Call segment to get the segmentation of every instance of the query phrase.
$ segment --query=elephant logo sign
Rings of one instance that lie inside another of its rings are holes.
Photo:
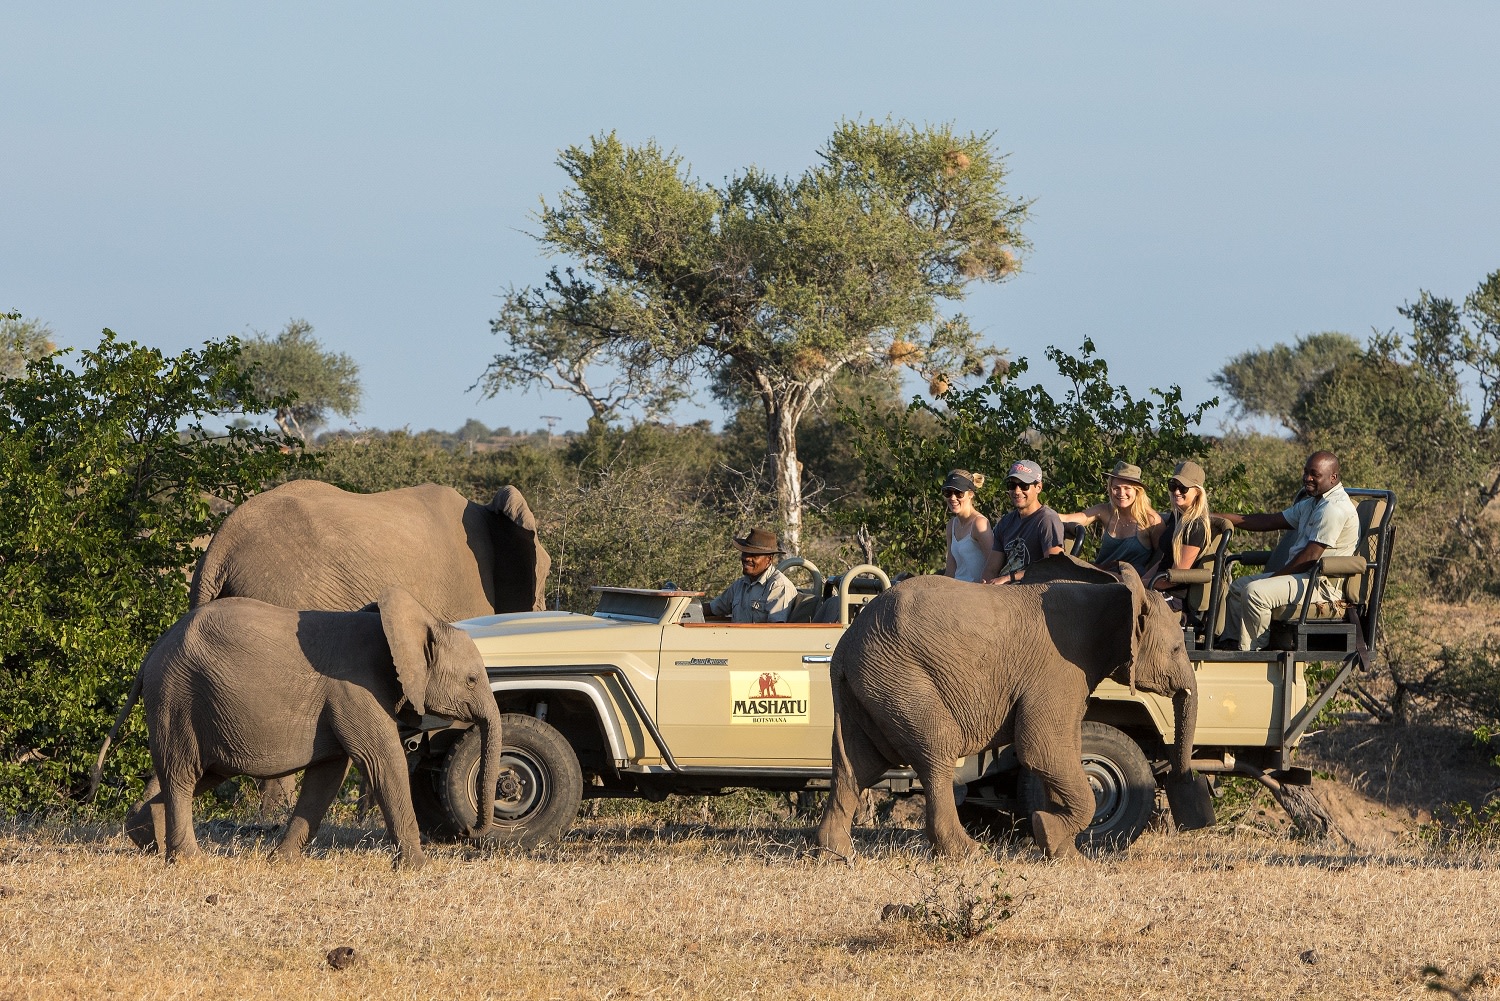
[[[809,724],[809,677],[806,671],[791,671],[787,672],[764,671],[760,672],[731,672],[731,722],[735,724]]]

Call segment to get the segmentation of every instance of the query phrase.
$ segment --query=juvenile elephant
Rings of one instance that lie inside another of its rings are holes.
[[[488,506],[470,502],[452,488],[430,484],[370,494],[351,493],[320,481],[302,480],[286,483],[250,498],[227,517],[201,557],[190,586],[190,607],[196,608],[212,600],[231,596],[248,597],[292,609],[354,610],[373,601],[390,586],[404,587],[443,621],[452,621],[500,612],[542,610],[550,557],[537,539],[535,518],[521,492],[510,485],[502,488]]]
[[[936,576],[913,577],[872,601],[847,629],[833,652],[830,671],[834,712],[832,789],[814,837],[820,846],[851,855],[851,825],[859,794],[889,769],[906,763],[918,773],[925,791],[927,834],[937,851],[958,855],[976,847],[961,826],[952,789],[955,760],[1013,742],[1019,762],[1040,778],[1058,811],[1034,811],[1030,821],[1037,843],[1051,856],[1073,850],[1075,836],[1092,820],[1096,801],[1081,764],[1082,723],[1089,695],[1103,679],[1174,698],[1174,774],[1188,776],[1197,714],[1196,682],[1177,615],[1124,564],[1121,583],[1063,583],[981,586]]]
[[[501,759],[501,721],[479,650],[467,634],[437,619],[404,589],[392,588],[380,597],[377,610],[338,612],[288,610],[247,598],[222,599],[187,613],[157,642],[143,663],[140,678],[152,760],[162,788],[130,823],[152,825],[168,859],[197,854],[190,807],[194,795],[235,776],[276,777],[307,769],[300,794],[275,856],[295,856],[313,835],[341,786],[351,756],[370,780],[388,830],[399,846],[398,866],[415,867],[424,862],[397,718],[414,724],[423,713],[476,723],[482,734],[479,817],[471,836],[480,836],[489,827]]]

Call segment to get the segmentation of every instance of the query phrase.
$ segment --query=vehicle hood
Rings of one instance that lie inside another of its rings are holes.
[[[454,623],[456,627],[468,633],[490,666],[521,662],[533,664],[576,662],[580,657],[593,661],[606,652],[612,658],[625,651],[635,651],[653,662],[660,644],[661,628],[659,623],[632,622],[558,611],[508,613],[479,617]]]

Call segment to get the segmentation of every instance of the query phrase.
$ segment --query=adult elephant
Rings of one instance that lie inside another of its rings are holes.
[[[415,868],[423,861],[398,720],[413,726],[423,713],[474,723],[482,738],[479,818],[467,833],[477,837],[487,832],[501,766],[501,720],[480,652],[468,634],[439,620],[402,588],[390,588],[370,610],[354,612],[294,611],[244,597],[215,601],[188,613],[154,645],[141,667],[137,689],[144,701],[150,750],[162,788],[128,824],[131,829],[150,827],[169,860],[198,853],[191,818],[192,796],[239,774],[270,778],[306,769],[300,797],[274,856],[292,856],[306,846],[338,792],[352,756],[370,780],[390,834],[399,846],[398,865]]]
[[[454,621],[496,612],[542,610],[550,558],[537,538],[535,519],[522,493],[513,486],[502,487],[487,506],[471,502],[450,487],[430,484],[370,494],[352,493],[318,481],[298,479],[250,498],[227,517],[200,559],[190,585],[191,609],[221,597],[249,597],[291,609],[356,610],[375,600],[388,586],[403,586],[443,621]]]
[[[1094,815],[1095,797],[1082,765],[1082,725],[1089,695],[1107,676],[1124,685],[1173,698],[1175,733],[1172,766],[1175,775],[1188,776],[1197,714],[1196,680],[1177,615],[1124,564],[1120,583],[1057,583],[983,586],[926,575],[901,583],[870,603],[844,633],[833,653],[830,669],[834,714],[832,789],[815,837],[819,845],[845,855],[852,854],[851,826],[860,791],[874,784],[886,770],[905,764],[916,770],[925,790],[927,835],[938,852],[960,855],[977,847],[961,826],[952,789],[956,759],[1013,743],[1019,763],[1041,782],[1053,807],[1030,815],[1033,837],[1050,856],[1068,852]]]
[[[347,611],[362,609],[392,585],[405,589],[444,622],[501,612],[542,610],[551,560],[538,538],[535,517],[521,492],[513,486],[502,487],[488,505],[473,503],[451,488],[433,483],[370,494],[352,493],[319,481],[298,479],[247,499],[227,517],[199,560],[191,582],[189,608],[196,609],[223,597],[247,597],[289,609]],[[292,800],[293,780],[284,776],[261,782],[262,811],[268,815]],[[154,843],[150,829],[137,824],[126,829],[143,849]],[[441,815],[423,788],[419,808],[425,817]],[[154,775],[142,795],[149,800],[161,788]],[[124,716],[123,711],[105,742],[106,751]],[[96,786],[105,751],[101,750],[93,777]]]

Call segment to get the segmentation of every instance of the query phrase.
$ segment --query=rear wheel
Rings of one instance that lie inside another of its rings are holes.
[[[505,714],[501,716],[502,760],[493,816],[496,838],[529,846],[556,839],[572,827],[581,801],[583,784],[579,762],[570,744],[555,728],[528,715]],[[477,786],[482,752],[482,732],[475,726],[456,742],[444,763],[440,786],[447,812],[459,831],[473,826],[478,814]]]
[[[1124,849],[1134,842],[1145,829],[1154,814],[1156,801],[1156,782],[1150,763],[1138,745],[1123,732],[1109,725],[1093,722],[1083,722],[1082,763],[1095,797],[1095,810],[1092,822],[1078,837],[1078,848]],[[1048,808],[1049,802],[1043,782],[1029,771],[1023,774],[1018,784],[1024,815]]]

